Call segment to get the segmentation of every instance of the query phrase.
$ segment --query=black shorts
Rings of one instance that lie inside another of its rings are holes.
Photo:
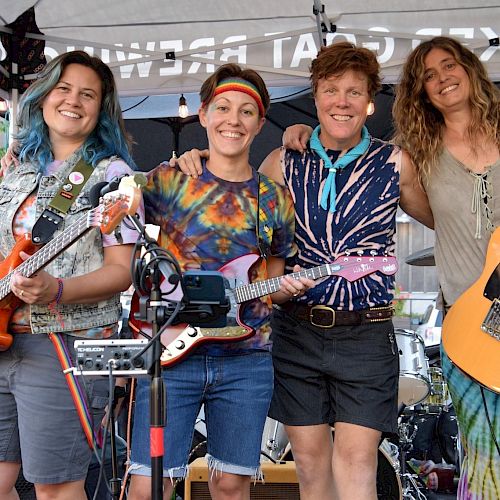
[[[355,424],[381,431],[385,434],[397,433],[398,401],[399,358],[392,320],[356,326],[338,326],[330,328],[313,327],[309,322],[298,320],[281,310],[274,310],[272,319],[273,359],[275,374],[275,386],[269,416],[285,424],[298,426],[340,422]]]

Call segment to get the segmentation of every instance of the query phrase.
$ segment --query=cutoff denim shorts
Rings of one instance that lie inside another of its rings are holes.
[[[207,449],[209,466],[212,470],[247,476],[257,476],[259,469],[262,434],[273,390],[273,369],[271,355],[268,351],[257,351],[246,354],[223,356],[193,355],[182,362],[163,371],[163,378],[166,388],[166,427],[164,431],[164,476],[169,478],[186,477],[188,469],[188,457],[191,449],[195,424],[200,408],[204,404],[207,433]],[[137,388],[132,444],[130,474],[151,476],[150,457],[149,379],[144,378],[139,380]]]

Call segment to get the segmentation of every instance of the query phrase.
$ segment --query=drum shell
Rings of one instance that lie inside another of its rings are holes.
[[[443,411],[447,410],[451,403],[450,395],[441,368],[437,367],[429,367],[430,395],[422,402],[422,406],[426,413],[433,414],[439,414]]]
[[[402,500],[403,496],[402,491],[402,486],[400,478],[400,467],[398,459],[398,450],[395,445],[384,439],[380,445],[378,451],[377,476],[377,498],[381,500]]]
[[[412,406],[421,402],[429,396],[430,390],[429,370],[428,361],[425,354],[425,344],[421,337],[411,330],[395,329],[395,335],[399,354],[400,370],[398,400],[398,405]]]

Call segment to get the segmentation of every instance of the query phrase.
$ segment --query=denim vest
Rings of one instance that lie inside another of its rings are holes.
[[[0,253],[7,257],[15,243],[12,231],[14,217],[19,207],[38,186],[36,205],[36,220],[56,194],[59,188],[79,159],[79,154],[74,154],[54,174],[47,176],[39,176],[36,165],[25,163],[14,169],[10,169],[0,186]],[[30,305],[30,317],[32,333],[69,332],[76,330],[96,328],[117,323],[121,316],[120,293],[94,304],[59,304],[57,314],[50,311],[47,305]],[[86,274],[100,268],[103,263],[103,251],[101,233],[98,228],[92,228],[43,269],[55,277],[66,278]],[[92,207],[89,196],[89,191],[94,184],[104,180],[107,167],[114,158],[100,161],[91,176],[70,208],[58,233],[73,223]]]

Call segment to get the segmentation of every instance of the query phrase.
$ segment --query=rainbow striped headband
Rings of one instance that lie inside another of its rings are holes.
[[[231,91],[237,91],[245,93],[252,97],[257,103],[260,115],[263,117],[265,116],[265,111],[263,103],[262,98],[256,87],[245,79],[236,77],[232,77],[221,80],[216,87],[213,96],[214,97],[224,92]]]

